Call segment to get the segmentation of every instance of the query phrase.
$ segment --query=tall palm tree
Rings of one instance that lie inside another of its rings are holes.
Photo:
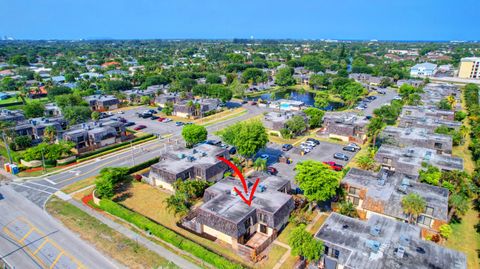
[[[413,223],[413,220],[417,219],[417,216],[425,211],[426,206],[426,202],[425,201],[422,197],[417,194],[413,193],[410,193],[402,198],[402,206],[403,210],[407,215],[408,213],[408,219],[409,223]]]
[[[53,143],[56,137],[57,131],[55,127],[53,126],[47,126],[44,131],[44,136],[45,142],[52,143]]]

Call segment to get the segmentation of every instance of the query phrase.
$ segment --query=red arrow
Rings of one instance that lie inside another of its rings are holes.
[[[220,160],[224,162],[231,168],[232,168],[239,177],[243,186],[246,195],[247,193],[248,195],[248,189],[245,178],[236,165],[231,162],[228,160],[222,157],[216,157]],[[245,197],[235,186],[234,189],[236,192],[248,206],[251,206],[251,203],[254,197],[254,194],[257,187],[259,183],[259,178],[257,178],[253,186],[249,196],[248,201]]]

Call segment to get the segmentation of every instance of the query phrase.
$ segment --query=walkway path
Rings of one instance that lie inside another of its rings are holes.
[[[72,199],[68,202],[90,215],[96,218],[111,228],[119,232],[125,236],[140,243],[152,251],[158,254],[168,260],[171,261],[181,268],[188,269],[201,269],[198,266],[188,261],[172,252],[161,246],[147,239],[141,235],[127,228],[122,225],[117,223],[106,217],[100,213],[75,200]]]

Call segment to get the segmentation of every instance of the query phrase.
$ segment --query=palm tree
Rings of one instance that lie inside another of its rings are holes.
[[[384,128],[386,124],[385,123],[382,119],[378,117],[374,117],[368,125],[367,128],[367,132],[370,137],[372,137],[372,144],[374,148],[376,144],[376,139],[379,132]]]
[[[462,215],[464,214],[468,211],[469,207],[468,200],[464,195],[460,194],[454,194],[450,196],[449,202],[450,210],[448,216],[448,217],[449,222],[456,212]]]
[[[194,113],[196,116],[200,116],[201,112],[201,107],[200,103],[195,103],[195,109]]]
[[[456,100],[454,96],[450,95],[446,98],[447,100],[447,101],[450,105],[452,109],[453,111],[456,105]]]
[[[414,193],[410,193],[402,198],[402,206],[403,210],[407,215],[408,213],[408,219],[409,223],[413,223],[413,220],[417,218],[418,215],[424,212],[426,207],[426,203],[424,199],[420,196],[419,195]]]
[[[344,201],[339,204],[340,208],[339,209],[339,213],[343,215],[348,216],[353,218],[358,217],[357,211],[355,207],[352,202],[348,201]]]
[[[267,162],[266,160],[261,158],[257,158],[254,163],[254,168],[258,171],[262,171],[266,170],[267,166]]]
[[[51,143],[55,141],[57,131],[55,127],[53,126],[47,126],[44,131],[44,138],[45,142]]]

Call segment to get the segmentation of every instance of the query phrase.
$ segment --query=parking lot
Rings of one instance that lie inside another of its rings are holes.
[[[169,134],[180,131],[182,128],[182,126],[176,126],[175,121],[165,122],[160,122],[157,120],[153,120],[149,118],[140,118],[137,114],[149,109],[151,109],[145,106],[140,107],[124,111],[123,114],[115,114],[114,117],[124,117],[127,121],[136,123],[128,128],[133,129],[139,125],[144,125],[148,127],[141,130],[143,132],[161,135]]]
[[[306,160],[313,160],[322,162],[327,161],[333,161],[338,164],[345,166],[349,161],[338,160],[333,158],[333,155],[338,152],[343,153],[348,156],[350,161],[354,157],[356,153],[342,150],[343,145],[320,141],[320,144],[315,147],[312,151],[302,156],[299,148],[295,147],[286,152],[282,151],[282,145],[273,143],[269,143],[266,148],[260,151],[257,155],[257,158],[263,154],[268,154],[269,157],[266,165],[275,167],[278,171],[278,176],[288,179],[293,181],[295,175],[294,168],[297,163]],[[292,163],[288,164],[284,163],[279,163],[278,160],[281,155],[283,155],[291,159]]]
[[[372,116],[373,114],[374,109],[378,108],[385,104],[389,104],[398,94],[395,90],[391,88],[387,88],[382,90],[386,91],[385,92],[385,94],[377,94],[375,95],[376,99],[368,103],[366,103],[367,107],[363,110],[362,111],[365,116]]]

